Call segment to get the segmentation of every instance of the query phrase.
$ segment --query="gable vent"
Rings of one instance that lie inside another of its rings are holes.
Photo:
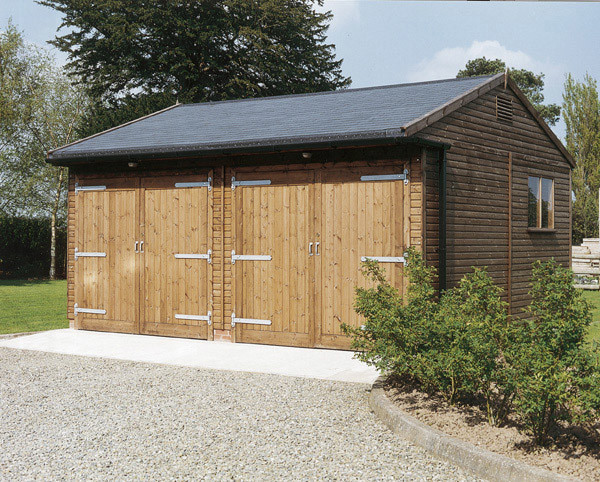
[[[496,113],[497,119],[508,122],[512,122],[513,118],[513,112],[512,99],[508,98],[504,98],[496,95]]]

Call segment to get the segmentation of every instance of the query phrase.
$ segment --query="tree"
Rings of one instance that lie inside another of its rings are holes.
[[[51,260],[49,276],[54,279],[56,271],[56,234],[57,224],[66,218],[66,184],[68,176],[66,168],[52,166],[45,162],[46,152],[72,141],[76,133],[76,128],[87,106],[87,100],[81,89],[74,87],[70,81],[54,64],[52,57],[44,50],[26,43],[17,28],[10,23],[5,31],[0,33],[0,95],[2,114],[0,118],[0,213],[11,215],[49,216],[51,224]]]
[[[341,74],[341,61],[335,58],[334,45],[326,43],[326,33],[333,14],[317,12],[313,7],[315,3],[322,5],[322,0],[219,0],[209,1],[187,0],[147,0],[132,2],[128,0],[97,0],[91,9],[89,3],[78,0],[38,0],[40,4],[56,9],[63,14],[63,26],[74,29],[65,35],[57,36],[51,43],[69,55],[68,67],[89,90],[92,97],[97,100],[96,115],[108,111],[101,127],[106,127],[157,110],[178,100],[182,102],[198,102],[333,90],[350,85],[350,79]]]
[[[510,76],[523,92],[536,109],[542,118],[550,125],[555,125],[560,116],[560,106],[553,104],[543,104],[544,100],[544,96],[542,93],[544,86],[544,79],[545,75],[543,73],[537,74],[524,69],[510,69]],[[492,60],[485,57],[478,58],[468,61],[464,69],[460,70],[457,74],[457,78],[464,77],[470,77],[484,75],[492,75],[506,71],[506,66],[505,62],[499,59]]]
[[[566,126],[566,147],[573,156],[576,163],[572,178],[572,187],[575,199],[572,206],[573,226],[573,242],[579,245],[584,237],[593,237],[598,235],[598,190],[600,186],[600,104],[597,83],[592,77],[586,75],[583,82],[578,82],[569,74],[566,79],[564,86],[563,103],[563,116]]]

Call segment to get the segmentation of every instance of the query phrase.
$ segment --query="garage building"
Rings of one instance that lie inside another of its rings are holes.
[[[341,321],[357,326],[362,322],[353,311],[354,287],[365,283],[359,270],[362,259],[379,259],[395,286],[405,292],[404,253],[410,245],[418,248],[439,273],[439,289],[451,287],[473,266],[487,266],[494,280],[504,288],[513,315],[519,315],[527,302],[532,261],[553,257],[568,267],[570,259],[571,156],[507,74],[500,75],[254,99],[177,105],[49,152],[48,162],[69,167],[68,236],[68,315],[73,327],[82,329],[310,347],[347,348],[350,342],[340,331]]]

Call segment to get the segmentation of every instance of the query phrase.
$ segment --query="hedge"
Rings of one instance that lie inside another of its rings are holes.
[[[31,278],[47,278],[49,274],[50,262],[51,225],[50,218],[4,217],[0,217],[0,279]],[[66,271],[66,226],[57,227],[56,266],[56,276],[64,279]]]

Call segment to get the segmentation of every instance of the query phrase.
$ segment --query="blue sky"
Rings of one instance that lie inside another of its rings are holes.
[[[336,45],[338,56],[344,59],[343,72],[353,78],[353,87],[360,87],[453,77],[468,59],[481,56],[503,59],[512,67],[546,73],[546,101],[561,103],[564,78],[569,71],[579,80],[587,73],[600,80],[600,3],[552,2],[456,2],[424,1],[416,2],[383,0],[326,0],[325,8],[333,10],[334,18],[329,34],[329,41]],[[25,34],[26,39],[41,45],[54,36],[60,23],[60,15],[49,8],[36,5],[33,0],[0,0],[0,21],[3,28],[10,17]],[[560,137],[564,137],[564,126],[562,122],[554,128]],[[57,52],[57,62],[65,62],[65,56]]]

